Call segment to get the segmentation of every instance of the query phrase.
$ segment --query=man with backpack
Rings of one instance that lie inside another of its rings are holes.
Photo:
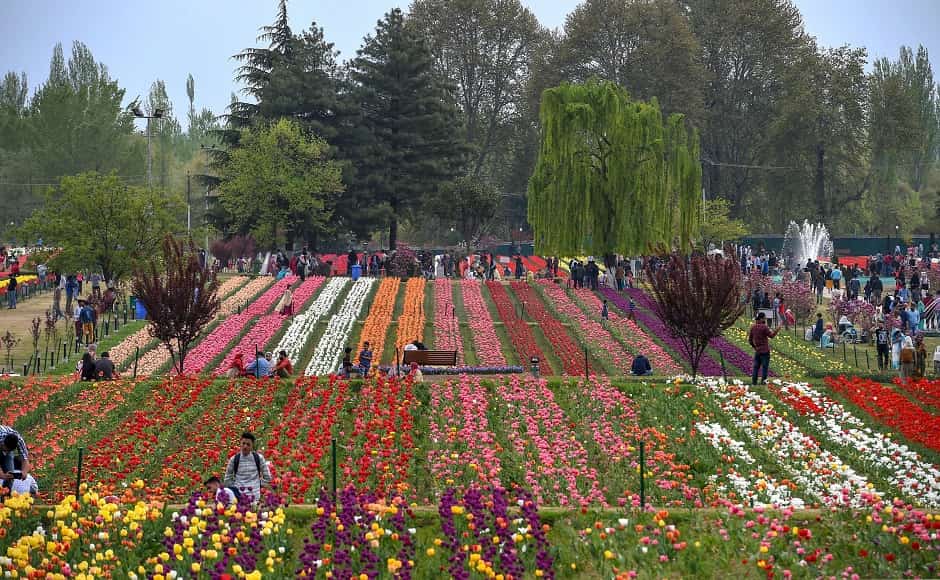
[[[255,450],[255,436],[249,432],[242,433],[240,444],[240,451],[231,457],[228,462],[223,480],[225,487],[232,488],[238,491],[240,495],[248,496],[250,501],[258,501],[261,496],[261,487],[270,485],[272,478],[268,465],[263,456]]]

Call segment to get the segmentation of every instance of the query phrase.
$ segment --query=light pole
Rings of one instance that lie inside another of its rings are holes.
[[[205,242],[206,262],[208,265],[209,259],[209,242],[208,223],[209,203],[210,183],[208,177],[208,168],[210,151],[220,151],[215,146],[200,145],[200,149],[204,151],[206,155],[206,160],[204,168],[206,179],[204,226],[206,228],[205,237]]]
[[[145,114],[137,104],[133,104],[131,108],[132,114],[137,118],[143,118],[147,119],[147,141],[148,147],[147,170],[147,177],[148,187],[152,187],[152,153],[151,130],[151,119],[159,119],[163,118],[164,112],[162,108],[155,108],[152,115]]]

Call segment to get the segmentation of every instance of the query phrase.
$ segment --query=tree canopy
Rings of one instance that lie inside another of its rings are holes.
[[[612,83],[591,83],[564,86],[544,91],[541,112],[542,137],[537,164],[529,185],[529,221],[532,226],[537,253],[552,255],[613,254],[635,255],[658,249],[689,248],[700,214],[701,170],[698,160],[698,141],[696,133],[687,129],[682,115],[672,115],[664,122],[657,101],[648,103],[632,100],[624,89]]]
[[[107,280],[117,280],[125,277],[146,260],[158,253],[163,236],[176,228],[182,208],[182,200],[179,196],[145,187],[127,185],[115,173],[105,174],[87,172],[74,176],[63,177],[59,186],[48,190],[43,208],[34,212],[21,227],[21,235],[34,242],[41,238],[46,246],[56,249],[48,263],[50,269],[65,272],[78,271],[100,271]]]

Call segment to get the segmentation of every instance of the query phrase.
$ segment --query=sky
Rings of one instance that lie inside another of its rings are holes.
[[[32,90],[46,78],[53,47],[61,41],[68,57],[70,44],[77,39],[88,45],[97,60],[106,64],[111,74],[125,90],[128,102],[138,95],[145,98],[154,79],[164,79],[177,114],[185,126],[185,79],[190,72],[195,78],[197,108],[208,107],[217,114],[223,113],[232,93],[239,88],[233,80],[236,64],[231,57],[246,47],[255,46],[259,27],[274,21],[277,0],[160,0],[148,3],[111,0],[0,0],[0,73],[26,71]],[[870,58],[895,57],[901,44],[927,46],[940,79],[940,0],[795,0],[803,15],[806,30],[823,46],[866,46]],[[293,30],[306,29],[314,19],[324,28],[326,37],[341,51],[340,59],[351,58],[384,13],[396,6],[406,9],[411,0],[291,0],[288,9]],[[547,28],[563,28],[566,14],[579,4],[579,0],[522,0]]]

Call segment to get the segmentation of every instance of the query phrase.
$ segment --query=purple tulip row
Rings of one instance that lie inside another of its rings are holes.
[[[638,307],[635,312],[637,320],[647,328],[653,335],[657,336],[680,357],[685,352],[680,341],[672,335],[659,318],[644,309],[649,308],[651,301],[642,291],[635,289],[628,289]],[[704,353],[699,364],[698,373],[707,376],[722,376],[721,365],[708,355]],[[612,289],[606,287],[601,290],[603,295],[618,308],[625,312],[629,312],[629,301],[623,296]]]

